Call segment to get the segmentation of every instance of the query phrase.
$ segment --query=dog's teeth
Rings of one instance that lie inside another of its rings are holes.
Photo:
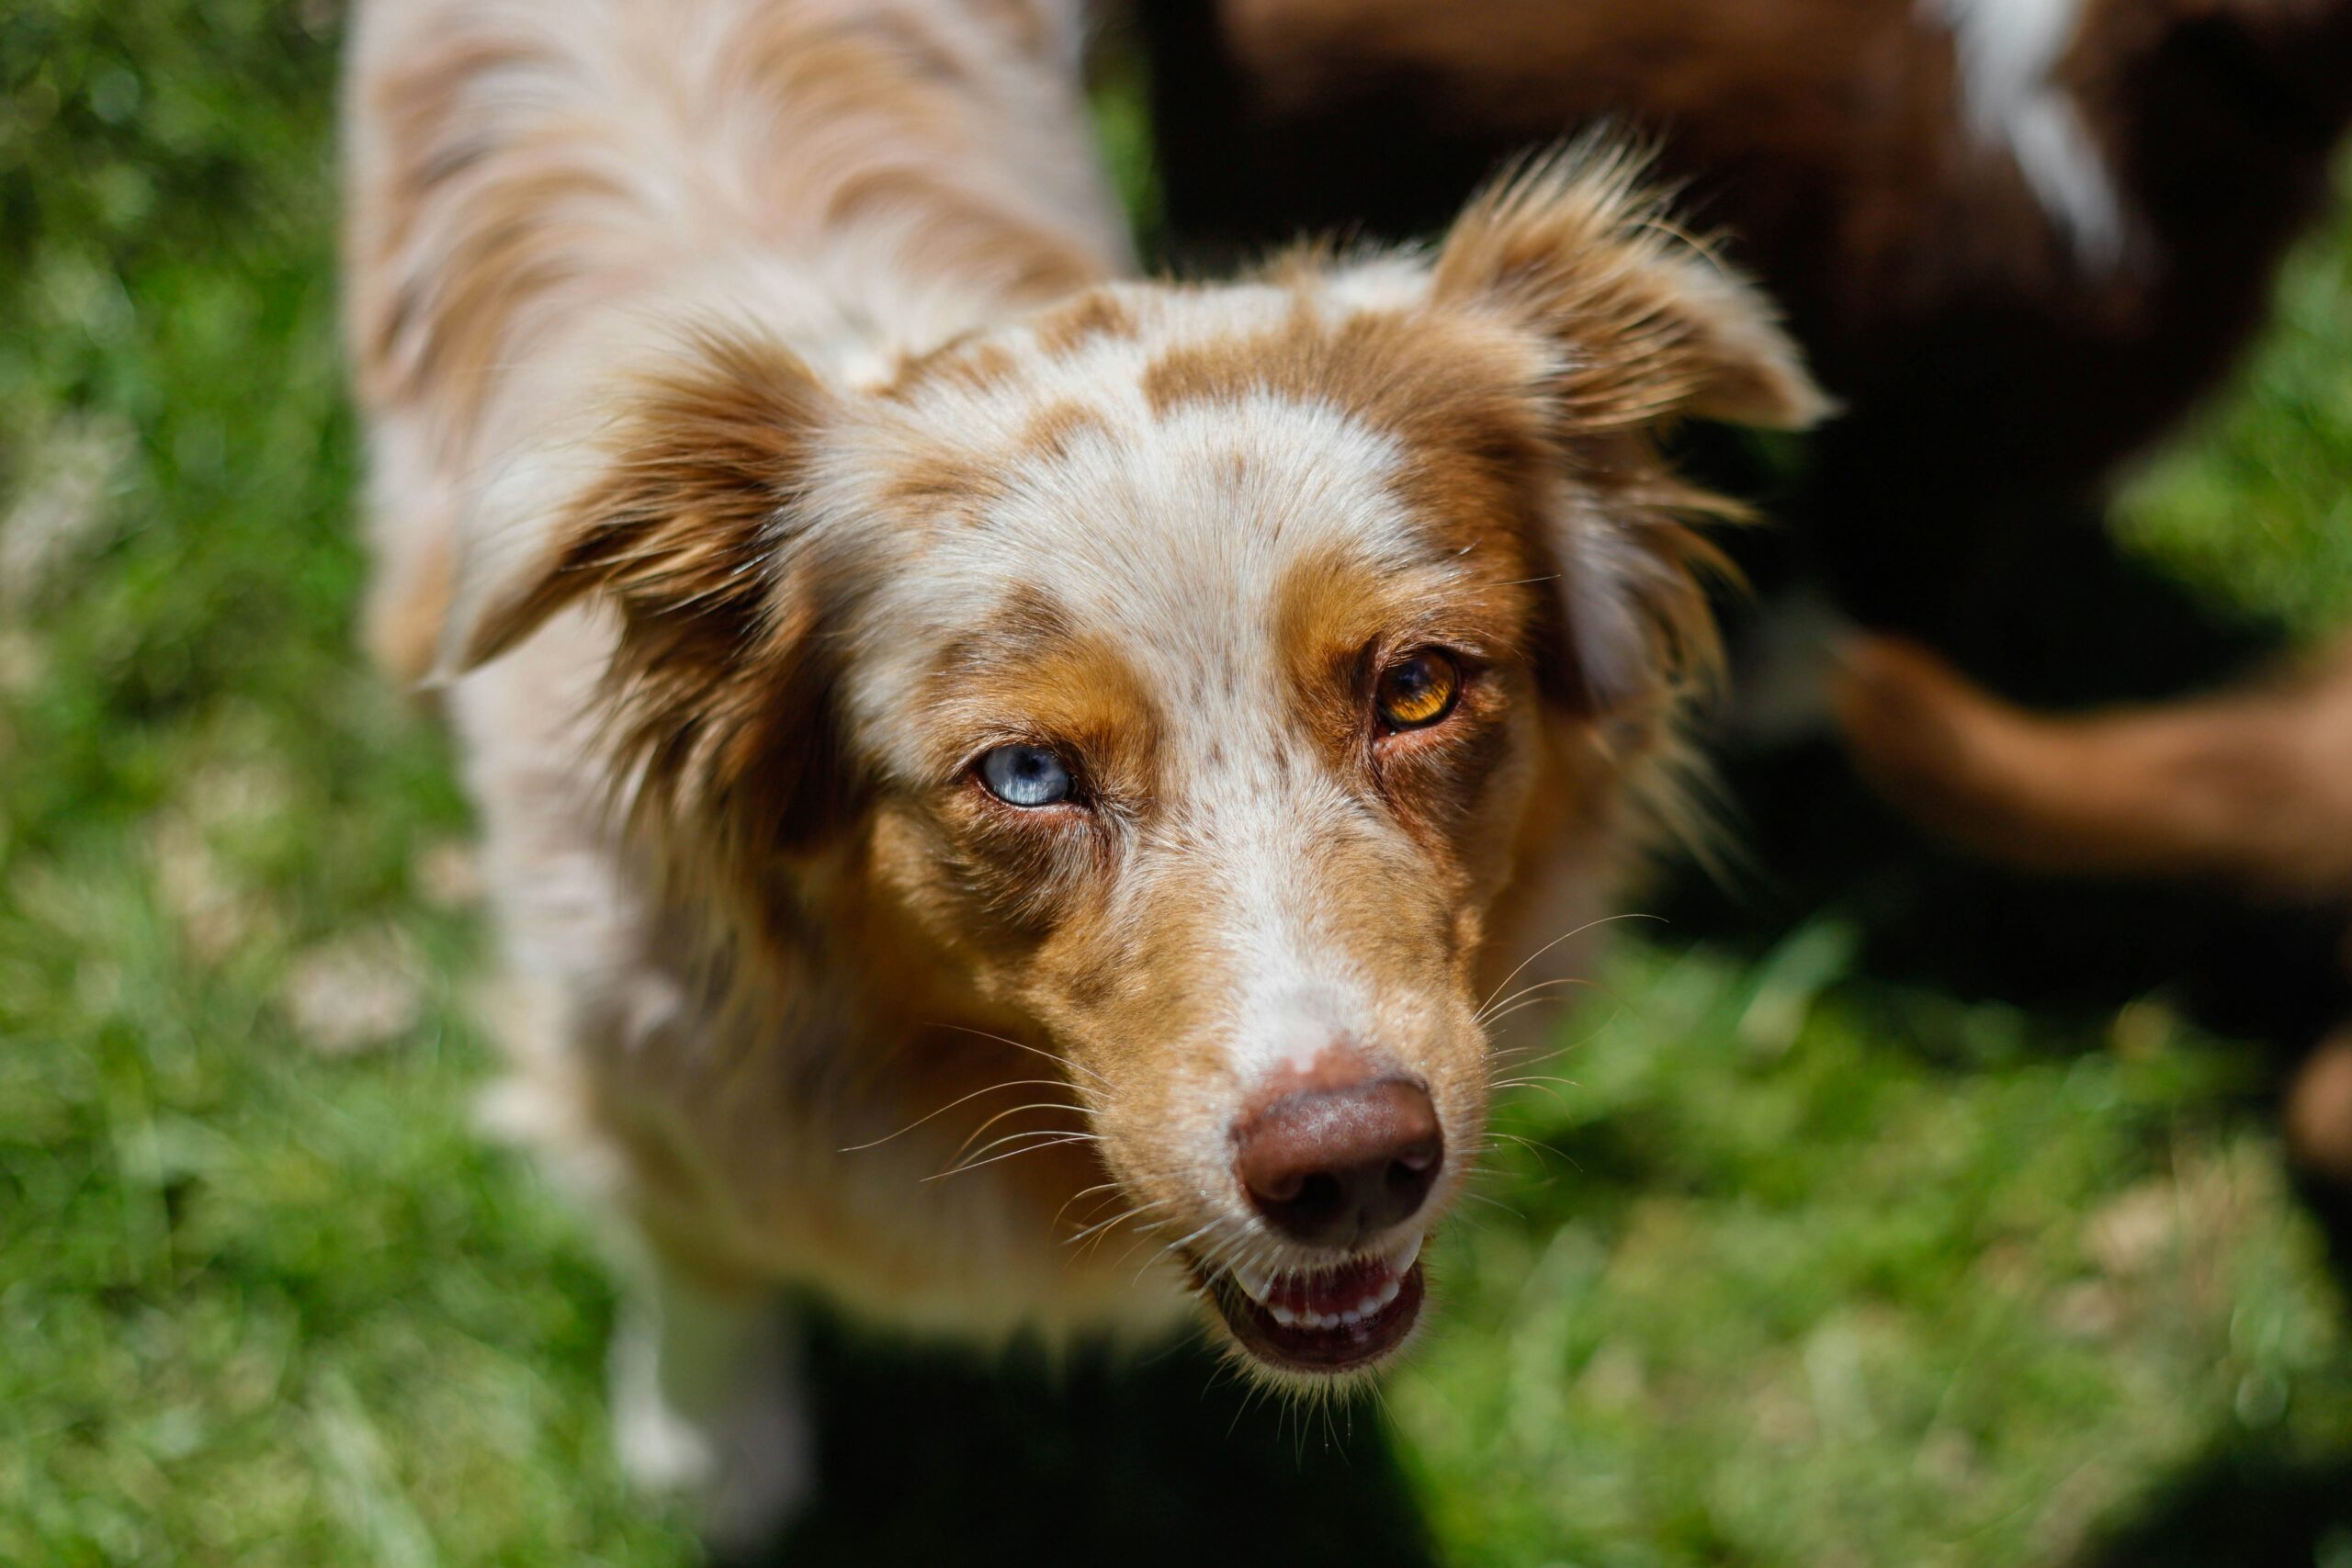
[[[1422,1245],[1422,1236],[1417,1235],[1399,1251],[1385,1260],[1395,1274],[1400,1276],[1408,1271],[1417,1259]]]
[[[1295,1325],[1300,1320],[1300,1314],[1295,1314],[1290,1309],[1281,1304],[1274,1304],[1267,1308],[1278,1325],[1287,1327]]]
[[[1339,1322],[1342,1325],[1351,1327],[1359,1325],[1363,1320],[1363,1314],[1358,1310],[1349,1310],[1339,1314]]]
[[[1368,1296],[1361,1301],[1355,1310],[1355,1315],[1359,1318],[1368,1318],[1377,1314],[1385,1303],[1383,1298]],[[1392,1290],[1390,1299],[1394,1299]]]

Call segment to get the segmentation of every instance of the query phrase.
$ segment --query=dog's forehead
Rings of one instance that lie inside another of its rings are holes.
[[[1257,625],[1285,576],[1307,564],[1344,560],[1395,573],[1431,564],[1438,544],[1409,513],[1392,485],[1403,455],[1395,440],[1328,406],[1256,390],[1234,399],[1086,423],[1012,469],[1004,493],[983,507],[971,528],[946,532],[936,545],[941,565],[966,580],[1046,590],[1083,624],[1107,632],[1148,624],[1207,633]]]
[[[875,683],[910,693],[924,659],[980,635],[996,620],[1029,626],[1026,607],[1047,602],[1074,633],[1117,648],[1149,682],[1182,683],[1206,670],[1273,669],[1280,596],[1300,574],[1345,570],[1361,581],[1409,581],[1435,594],[1462,576],[1461,542],[1408,502],[1402,479],[1421,456],[1404,436],[1350,406],[1345,386],[1324,387],[1296,365],[1299,339],[1344,332],[1353,319],[1396,310],[1400,281],[1376,275],[1342,288],[1119,288],[1097,292],[1013,331],[960,345],[887,393],[899,442],[885,461],[865,464],[878,507],[895,507],[913,547],[878,590],[876,655]]]

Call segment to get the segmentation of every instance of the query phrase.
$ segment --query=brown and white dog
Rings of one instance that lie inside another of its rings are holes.
[[[1725,507],[1669,476],[1653,435],[1678,416],[1801,424],[1821,403],[1759,297],[1686,241],[1607,155],[1544,164],[1481,197],[1434,253],[1297,254],[1227,288],[1128,282],[1123,235],[1080,129],[1074,17],[1053,0],[388,0],[361,7],[348,79],[350,327],[374,457],[375,642],[395,670],[436,676],[464,750],[512,973],[517,1106],[642,1239],[648,1282],[616,1360],[620,1448],[640,1475],[706,1489],[716,1530],[756,1533],[806,1484],[775,1289],[807,1287],[880,1324],[969,1337],[1155,1334],[1202,1312],[1254,1367],[1311,1384],[1374,1366],[1407,1340],[1424,1300],[1419,1247],[1479,1152],[1495,1057],[1481,1014],[1514,965],[1595,915],[1655,818],[1679,696],[1710,648],[1692,524]],[[1568,943],[1517,976],[1565,974]]]

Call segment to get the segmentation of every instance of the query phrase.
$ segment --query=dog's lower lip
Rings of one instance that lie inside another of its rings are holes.
[[[1412,1331],[1425,1294],[1422,1263],[1416,1258],[1399,1274],[1382,1271],[1365,1281],[1367,1293],[1345,1315],[1316,1314],[1314,1323],[1278,1301],[1271,1305],[1251,1297],[1227,1269],[1195,1267],[1195,1277],[1237,1341],[1255,1359],[1279,1370],[1309,1373],[1338,1373],[1367,1368],[1395,1350]]]

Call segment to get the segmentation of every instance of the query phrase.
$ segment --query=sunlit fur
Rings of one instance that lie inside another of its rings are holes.
[[[514,990],[509,1109],[628,1217],[666,1289],[743,1303],[788,1281],[884,1323],[968,1337],[1158,1334],[1193,1312],[1188,1262],[1320,1262],[1258,1222],[1232,1174],[1232,1123],[1258,1085],[1341,1041],[1426,1082],[1454,1157],[1418,1226],[1444,1210],[1481,1143],[1492,1057],[1478,1007],[1527,955],[1598,914],[1649,832],[1680,694],[1711,649],[1692,525],[1726,510],[1666,471],[1654,435],[1683,413],[1793,425],[1820,403],[1760,301],[1666,223],[1622,161],[1599,152],[1537,166],[1479,201],[1433,254],[1297,253],[1222,288],[1127,282],[1115,221],[1080,134],[1070,17],[1037,0],[961,6],[880,0],[443,0],[363,12],[351,81],[353,340],[377,457],[378,645],[437,680],[464,746]],[[1464,689],[1442,723],[1378,734],[1370,684],[1386,661],[1434,646],[1460,661]],[[978,786],[971,761],[1004,743],[1051,746],[1074,764],[1080,800],[1022,811]],[[653,1419],[726,1448],[725,1422],[656,1376]],[[1539,986],[1577,962],[1570,941],[1511,980]]]

